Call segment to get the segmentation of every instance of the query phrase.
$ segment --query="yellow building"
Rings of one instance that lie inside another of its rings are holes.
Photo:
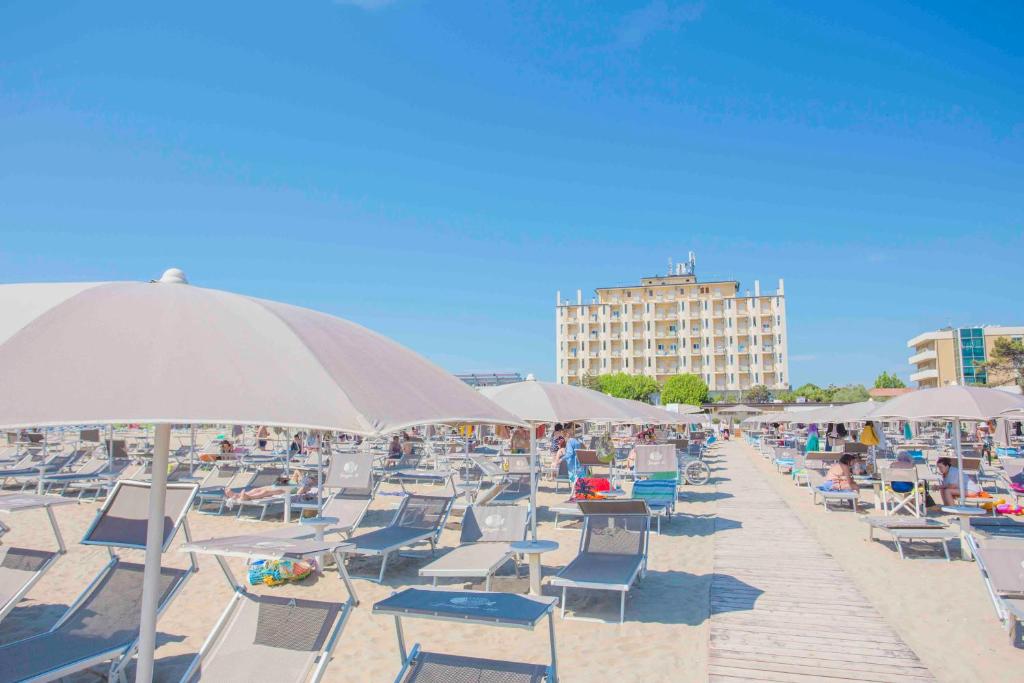
[[[580,289],[575,303],[562,300],[560,291],[556,296],[556,376],[560,383],[579,384],[584,376],[618,372],[648,375],[661,382],[675,374],[690,373],[703,377],[712,391],[745,390],[762,383],[772,389],[789,389],[785,301],[782,279],[775,293],[762,295],[759,282],[755,281],[753,292],[740,293],[739,281],[697,281],[692,252],[688,263],[671,268],[668,275],[642,278],[637,285],[597,288],[594,300],[584,304]]]
[[[997,338],[1006,337],[1019,340],[1024,338],[1024,327],[982,326],[984,327],[948,328],[923,333],[906,342],[913,353],[908,361],[916,369],[910,376],[911,381],[916,382],[919,388],[926,388],[950,385],[987,385],[998,386],[1013,381],[1010,377],[992,376],[978,365],[988,359]]]

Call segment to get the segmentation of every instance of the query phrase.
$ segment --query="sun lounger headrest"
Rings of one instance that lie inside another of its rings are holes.
[[[335,453],[331,455],[331,460],[324,483],[325,488],[365,491],[372,489],[373,461],[372,453]]]
[[[656,445],[639,445],[635,447],[636,457],[636,473],[646,473],[678,470],[675,448],[672,444],[660,444]]]
[[[431,496],[413,494],[408,496],[399,517],[395,522],[396,526],[427,529],[436,529],[441,523],[453,499],[451,497]]]
[[[644,499],[606,499],[604,500],[579,500],[578,504],[583,515],[633,515],[648,516],[651,510]],[[667,482],[674,487],[674,484]]]
[[[117,483],[82,540],[82,544],[101,545],[112,547],[145,548],[151,482],[123,480]],[[167,548],[184,517],[198,489],[198,484],[168,483],[166,489],[164,524],[163,551]]]
[[[528,507],[513,505],[496,505],[494,506],[471,506],[467,509],[463,518],[460,539],[461,543],[486,542],[510,542],[524,540],[529,513]]]
[[[425,588],[407,588],[373,605],[373,613],[406,617],[445,618],[502,626],[532,627],[552,610],[557,599],[550,597],[536,597],[510,593],[471,591],[456,591]]]

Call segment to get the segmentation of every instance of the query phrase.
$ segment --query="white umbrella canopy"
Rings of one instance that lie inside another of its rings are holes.
[[[490,387],[481,388],[480,393],[526,422],[535,423],[559,423],[580,421],[623,422],[640,418],[637,410],[630,410],[617,399],[597,391],[576,385],[551,383],[529,379],[525,381]]]
[[[987,388],[958,385],[919,390],[898,396],[880,405],[871,415],[871,419],[940,420],[955,420],[982,421],[998,417],[1003,413],[1015,409],[1024,411],[1024,398],[1007,392]]]
[[[0,394],[0,428],[131,422],[156,423],[136,681],[152,680],[170,425],[186,423],[257,424],[375,434],[419,424],[447,421],[522,424],[518,418],[487,400],[458,379],[387,338],[352,323],[303,308],[190,285],[180,270],[170,269],[159,281],[0,285],[0,374],[5,388]]]
[[[760,410],[743,404],[739,404],[731,407],[724,408],[718,411],[719,413],[728,414],[757,414]]]
[[[177,273],[169,271],[158,283],[124,282],[72,284],[24,284],[0,286],[0,373],[6,390],[0,394],[0,427],[18,427],[135,422],[154,423],[261,424],[286,427],[333,430],[365,435],[389,432],[420,424],[438,422],[519,423],[517,419],[450,374],[398,343],[349,321],[299,307],[185,284]]]

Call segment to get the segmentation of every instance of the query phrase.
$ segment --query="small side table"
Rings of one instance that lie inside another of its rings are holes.
[[[514,552],[524,554],[528,557],[530,584],[529,595],[541,596],[541,584],[542,574],[540,557],[544,553],[558,549],[559,545],[556,541],[539,540],[535,541],[522,541],[510,543],[510,547]]]
[[[310,526],[314,528],[314,538],[318,541],[324,541],[324,532],[327,527],[338,523],[339,519],[335,517],[314,517],[308,518],[300,517],[299,524],[302,526]],[[325,555],[321,554],[316,556],[317,563],[322,572],[325,565],[324,556]]]
[[[941,510],[946,513],[958,517],[960,529],[961,560],[970,561],[973,559],[966,541],[966,534],[969,527],[969,522],[965,525],[965,518],[977,516],[985,516],[989,513],[979,507],[960,505],[952,505],[950,506],[942,506]]]

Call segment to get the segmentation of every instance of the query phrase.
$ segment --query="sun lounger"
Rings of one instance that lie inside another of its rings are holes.
[[[107,665],[107,678],[123,678],[125,667],[138,645],[144,565],[123,561],[115,552],[116,548],[145,549],[150,484],[135,482],[118,482],[82,539],[82,544],[108,547],[111,558],[94,580],[47,632],[0,646],[0,683],[53,680],[102,665]],[[185,516],[196,490],[194,485],[168,484],[166,494],[166,521],[162,548],[165,552],[180,526],[186,525]],[[191,567],[184,569],[165,567],[161,569],[158,614],[162,612],[197,568],[193,556]]]
[[[861,518],[868,526],[868,540],[874,540],[874,532],[881,531],[888,533],[894,542],[901,559],[905,559],[903,544],[918,541],[936,541],[940,543],[948,562],[950,558],[948,543],[959,536],[959,531],[950,528],[945,522],[932,518],[908,516],[870,516]]]
[[[1024,539],[1024,523],[1017,521],[1013,518],[1007,517],[973,517],[970,521],[970,532],[983,538],[994,539],[998,538],[1015,539]]]
[[[215,555],[233,591],[233,595],[217,623],[181,679],[182,683],[202,680],[219,681],[320,681],[352,609],[359,602],[339,553],[346,543],[317,541],[313,539],[288,539],[258,535],[245,535],[189,543],[182,546],[181,552]],[[232,573],[223,557],[237,557],[253,560],[308,559],[326,553],[334,554],[339,574],[349,598],[343,603],[252,594]]]
[[[659,444],[657,445],[639,445],[634,448],[636,455],[634,468],[636,477],[648,477],[667,472],[675,472],[678,476],[678,463],[674,446],[670,444]]]
[[[325,499],[318,517],[329,524],[323,525],[325,535],[342,534],[349,536],[361,522],[373,499],[378,485],[373,476],[372,455],[363,453],[334,453],[324,481],[324,490],[334,489],[334,493]],[[300,525],[288,525],[283,534],[295,538],[312,537],[315,532],[310,526]],[[288,507],[302,510],[317,509],[318,503],[292,500],[289,495]]]
[[[466,511],[462,521],[459,546],[419,570],[419,575],[432,578],[435,586],[439,577],[484,579],[486,592],[490,590],[491,579],[495,572],[513,558],[512,542],[525,540],[530,511],[524,506],[499,505],[495,506],[470,506]]]
[[[436,544],[451,508],[454,498],[450,496],[431,496],[416,494],[410,494],[405,497],[390,524],[384,528],[351,537],[352,547],[344,551],[344,555],[381,556],[381,567],[377,578],[361,577],[382,582],[390,554],[426,541],[430,544],[432,557],[436,551]]]
[[[831,511],[830,503],[843,502],[848,502],[852,511],[856,514],[858,503],[860,498],[859,491],[849,490],[823,490],[819,487],[825,482],[824,474],[818,469],[807,469],[808,485],[811,491],[813,503],[818,505],[819,499],[826,511]]]
[[[402,667],[395,681],[401,683],[451,681],[455,682],[554,683],[558,682],[554,624],[552,617],[555,599],[550,597],[535,597],[516,594],[467,591],[452,591],[424,588],[407,588],[373,605],[374,615],[394,616]],[[546,615],[549,626],[550,664],[525,663],[424,651],[418,643],[406,650],[402,619],[417,618],[476,625],[532,629]]]
[[[197,512],[203,512],[202,506],[213,503],[218,505],[218,510],[216,514],[220,514],[229,504],[229,500],[226,495],[226,490],[237,492],[274,485],[285,475],[283,469],[277,468],[272,468],[249,472],[240,472],[237,478],[232,479],[229,486],[201,487],[199,496],[200,500],[197,506]]]
[[[128,479],[142,471],[143,465],[127,459],[117,459],[112,462],[105,460],[91,460],[81,469],[75,472],[47,475],[43,481],[47,488],[59,486],[62,494],[67,493],[69,489],[78,491],[79,498],[83,498],[87,491],[96,491],[95,498],[113,487],[120,478]]]
[[[1024,607],[1024,539],[1012,538],[986,538],[971,534],[967,534],[966,541],[976,562],[998,618],[1009,633],[1011,644],[1017,647],[1023,634]]]
[[[0,494],[0,513],[9,514],[42,509],[46,511],[57,545],[57,550],[45,550],[4,545],[0,545],[0,622],[8,614],[29,591],[32,587],[67,550],[55,516],[52,509],[55,506],[74,503],[74,501],[59,497],[17,493],[15,494]],[[8,528],[4,526],[0,531],[4,531]]]
[[[562,587],[561,614],[564,619],[568,588],[577,588],[616,591],[620,592],[620,624],[624,619],[625,598],[630,587],[645,573],[650,523],[649,509],[643,500],[578,501],[580,509],[585,516],[578,555],[550,581],[551,585]]]
[[[21,485],[22,490],[38,484],[40,477],[47,474],[59,472],[65,468],[71,467],[87,453],[86,449],[79,449],[67,454],[55,454],[38,463],[21,469],[0,471],[0,486],[6,487],[12,480]]]

